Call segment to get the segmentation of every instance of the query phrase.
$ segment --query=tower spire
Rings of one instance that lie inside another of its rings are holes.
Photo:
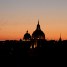
[[[39,20],[38,19],[37,30],[40,30]]]
[[[39,24],[39,19],[38,21],[38,26]]]
[[[61,35],[60,33],[60,40],[59,38],[60,42],[62,40]]]

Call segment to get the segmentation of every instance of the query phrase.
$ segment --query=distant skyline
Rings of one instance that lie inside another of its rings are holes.
[[[32,35],[33,32],[36,28],[36,24],[37,26],[38,20],[39,20],[41,28],[45,34],[47,40],[48,38],[48,40],[53,39],[58,40],[60,37],[60,33],[62,38],[63,39],[67,39],[67,0],[0,0],[0,40],[19,40],[20,38],[22,39],[27,30],[28,30],[31,35]]]

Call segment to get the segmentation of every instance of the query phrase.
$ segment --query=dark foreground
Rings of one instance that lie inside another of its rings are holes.
[[[67,41],[58,41],[58,42],[56,41],[52,41],[38,42],[38,45],[41,45],[35,48],[32,48],[31,50],[30,46],[31,42],[27,42],[17,41],[4,41],[6,42],[1,41],[0,44],[0,56],[1,60],[0,60],[2,64],[0,64],[0,67],[4,67],[4,65],[10,67],[22,67],[28,65],[30,66],[33,65],[37,64],[42,66],[42,65],[46,66],[47,65],[48,67],[49,63],[51,65],[55,64],[55,65],[60,63],[61,62],[61,64],[60,64],[61,66],[64,61],[61,60],[65,60],[66,62],[67,52]],[[56,61],[58,62],[55,62]]]
[[[8,41],[0,41],[0,56],[27,56],[31,57],[36,56],[44,56],[54,54],[58,54],[56,55],[61,54],[62,54],[66,52],[67,52],[67,40],[63,41],[53,41],[55,40],[47,41],[37,41],[37,46],[35,49],[33,45],[32,48],[30,48],[31,44],[32,46],[33,44],[33,42],[29,41],[23,42],[25,41],[10,41],[6,40]]]

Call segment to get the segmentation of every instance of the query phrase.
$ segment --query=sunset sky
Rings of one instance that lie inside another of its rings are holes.
[[[24,34],[25,34],[27,30],[28,30],[31,35],[32,35],[33,32],[36,28],[37,22],[38,24],[38,18],[41,26],[41,28],[45,34],[47,40],[48,38],[48,40],[53,39],[58,40],[60,36],[61,33],[62,40],[63,39],[67,39],[67,0],[0,0],[0,40],[9,40],[7,39],[12,40],[19,40],[20,38],[22,39]]]

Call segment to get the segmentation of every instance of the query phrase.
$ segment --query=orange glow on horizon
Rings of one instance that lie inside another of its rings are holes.
[[[36,29],[36,25],[37,25],[37,23],[33,25],[33,27],[31,27],[32,26],[32,24],[29,27],[26,26],[26,28],[24,27],[23,29],[22,25],[16,27],[16,30],[15,27],[10,27],[10,29],[5,28],[6,30],[4,31],[3,29],[0,33],[0,40],[20,40],[20,39],[23,39],[24,34],[26,33],[27,29],[32,36],[33,31]],[[63,40],[67,39],[67,32],[64,30],[63,32],[62,30],[59,29],[56,29],[56,28],[53,29],[53,28],[51,29],[51,27],[49,28],[49,25],[47,25],[45,24],[45,25],[42,25],[40,21],[41,30],[43,30],[44,33],[44,32],[47,40],[55,39],[54,40],[59,40],[60,37],[60,32],[61,32],[61,36]],[[42,22],[45,22],[45,21],[42,21]],[[6,32],[8,32],[6,33]],[[45,26],[45,27],[44,27]],[[34,27],[35,27],[35,28]],[[13,28],[14,28],[14,29]],[[25,28],[25,29],[24,29]],[[28,29],[27,28],[28,28]],[[65,33],[64,33],[65,32]]]
[[[66,13],[62,14],[64,16],[61,16],[61,14],[62,10],[59,14],[59,16],[57,11],[56,15],[54,11],[52,15],[52,12],[49,11],[49,14],[48,11],[46,15],[45,13],[45,17],[42,12],[39,18],[38,17],[38,12],[36,15],[35,11],[32,15],[32,13],[29,15],[24,14],[26,15],[25,17],[23,13],[23,16],[19,14],[13,14],[15,15],[12,14],[10,18],[9,15],[6,17],[6,21],[4,18],[4,20],[0,20],[1,24],[0,25],[1,29],[0,27],[0,40],[14,39],[19,40],[19,39],[23,39],[23,37],[27,30],[28,30],[31,35],[32,35],[33,32],[36,28],[37,22],[38,24],[38,18],[40,23],[41,29],[42,31],[43,29],[43,31],[46,35],[46,39],[51,40],[49,39],[53,39],[58,40],[60,36],[60,32],[61,33],[62,39],[67,39],[67,31],[66,33],[67,26],[67,22],[66,24],[67,20],[65,14]]]

